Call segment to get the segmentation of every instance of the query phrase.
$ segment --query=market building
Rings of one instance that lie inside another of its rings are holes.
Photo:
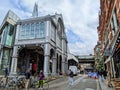
[[[37,73],[41,70],[43,70],[46,77],[47,77],[50,75],[59,75],[59,73],[65,74],[68,68],[67,65],[67,43],[68,43],[66,35],[65,30],[63,19],[61,14],[50,15],[42,16],[39,17],[38,14],[38,6],[39,5],[35,4],[33,12],[31,18],[22,20],[22,19],[17,20],[16,24],[15,25],[14,24],[16,33],[15,34],[15,38],[13,48],[13,53],[11,57],[11,63],[7,62],[6,64],[10,63],[10,74],[13,75],[20,74],[24,74],[25,70],[28,68],[30,68],[32,72],[32,74],[35,74],[36,71]],[[3,65],[3,63],[0,64]]]

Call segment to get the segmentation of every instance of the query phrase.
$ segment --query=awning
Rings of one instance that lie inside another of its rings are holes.
[[[69,60],[73,59],[74,61],[78,62],[78,60],[74,55],[70,54],[68,54],[68,60]]]
[[[105,62],[105,64],[111,60],[111,56],[109,56]]]

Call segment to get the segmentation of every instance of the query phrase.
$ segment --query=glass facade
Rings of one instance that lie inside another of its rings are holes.
[[[0,42],[4,45],[9,46],[11,47],[13,44],[14,30],[14,26],[10,24],[7,24],[3,30],[2,37],[2,42]]]
[[[14,26],[10,24],[8,24],[7,33],[7,35],[5,45],[10,46],[12,46],[13,38],[14,30]]]
[[[9,61],[9,57],[10,53],[9,50],[4,50],[3,53],[3,55],[1,67],[3,70],[5,68]]]
[[[2,45],[7,47],[2,49],[4,50],[2,52],[4,53],[0,55],[2,55],[1,64],[1,68],[4,69],[5,68],[7,64],[9,64],[11,56],[10,55],[12,45],[13,47],[14,37],[14,26],[8,23],[3,30],[2,36],[2,40],[1,43],[4,44]],[[0,53],[1,53],[1,52],[0,51]]]
[[[44,38],[45,36],[45,23],[43,22],[39,22],[35,23],[23,24],[21,26],[19,39],[31,39],[40,38]]]

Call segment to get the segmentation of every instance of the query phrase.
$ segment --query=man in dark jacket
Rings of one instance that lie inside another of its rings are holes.
[[[70,70],[69,79],[69,85],[73,85],[74,83],[73,77],[74,75],[72,70]]]
[[[10,74],[9,73],[8,67],[10,66],[7,65],[4,72],[5,77],[6,77]]]
[[[31,73],[30,74],[30,70],[29,67],[26,71],[25,75],[26,81],[26,85],[25,86],[26,90],[30,89],[29,88],[30,77]]]

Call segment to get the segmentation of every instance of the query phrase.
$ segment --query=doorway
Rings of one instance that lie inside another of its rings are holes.
[[[40,71],[40,70],[44,70],[44,53],[42,48],[23,48],[18,51],[19,53],[18,57],[17,70],[18,75],[24,75],[26,71],[27,68],[30,68],[32,75],[38,74]]]

